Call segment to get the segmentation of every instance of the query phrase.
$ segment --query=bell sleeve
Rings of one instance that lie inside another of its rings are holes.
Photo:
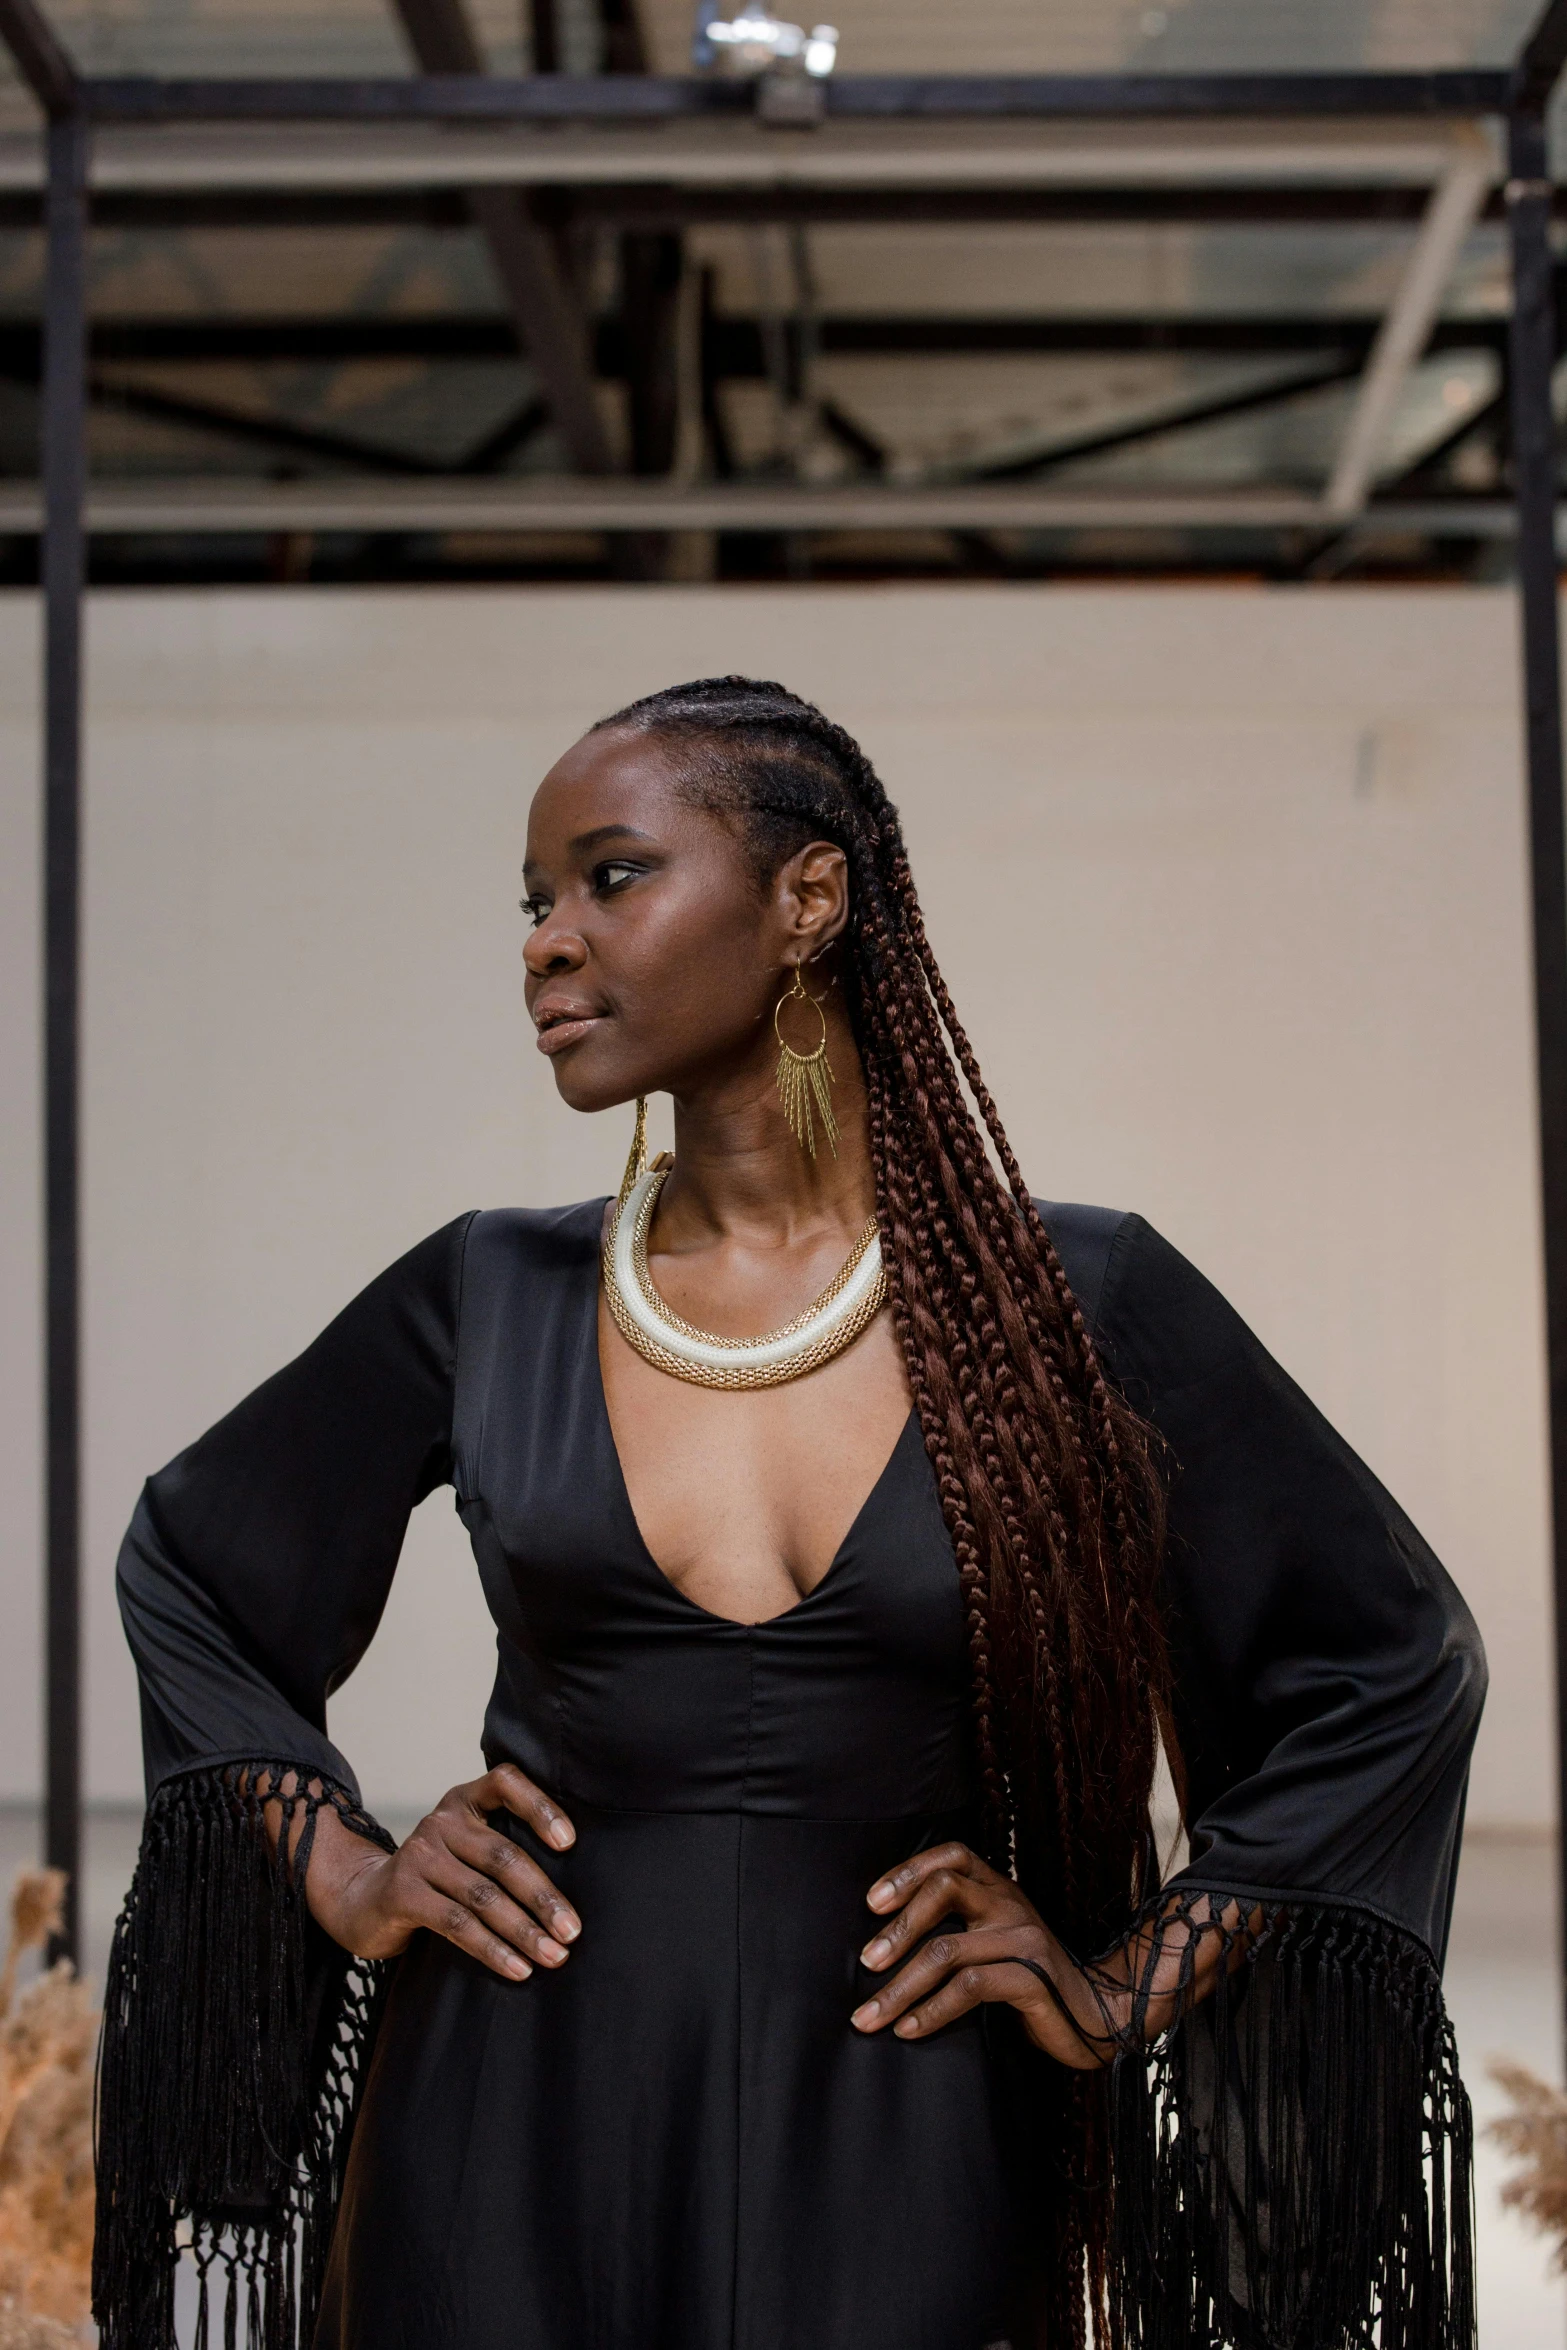
[[[388,1850],[392,1840],[362,1809],[353,1772],[326,1735],[326,1700],[358,1664],[378,1625],[413,1506],[451,1475],[451,1408],[466,1217],[421,1244],[369,1286],[310,1347],[147,1483],[118,1558],[118,1597],[140,1684],[148,1804],[138,1866],[111,1945],[99,2070],[94,2312],[104,2350],[175,2350],[174,2275],[181,2248],[191,2251],[199,2279],[196,2344],[206,2345],[212,2288],[223,2290],[223,2341],[250,2350],[295,2350],[309,2344],[357,2093],[384,1970],[341,1951],[311,1920],[303,1893],[317,1817],[327,1805],[354,1831]]]
[[[1154,1899],[1137,1937],[1141,1989],[1110,2084],[1117,2261],[1112,2290],[1120,2341],[1148,2350],[1469,2350],[1474,2340],[1470,2112],[1440,1991],[1469,1761],[1486,1687],[1476,1626],[1452,1582],[1403,1513],[1207,1281],[1139,1218],[1125,1219],[1111,1246],[1097,1328],[1107,1365],[1166,1442],[1170,1488],[1166,1577],[1190,1858]],[[1174,1964],[1188,1989],[1204,1942],[1222,1943],[1214,1989],[1149,2044],[1146,1995]]]

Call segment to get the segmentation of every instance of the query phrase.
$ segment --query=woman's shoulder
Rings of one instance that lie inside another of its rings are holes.
[[[526,1282],[579,1271],[598,1257],[605,1204],[602,1197],[543,1208],[513,1206],[479,1209],[467,1218],[462,1284],[467,1297],[482,1289],[509,1289],[519,1280]]]
[[[553,1263],[573,1263],[596,1251],[605,1201],[601,1198],[548,1208],[469,1208],[408,1248],[371,1283],[367,1295],[383,1285],[394,1288],[427,1283],[452,1288],[466,1280],[477,1267],[519,1262],[541,1268]]]
[[[1097,1334],[1111,1282],[1112,1269],[1125,1251],[1126,1238],[1131,1229],[1142,1225],[1142,1219],[1125,1211],[1084,1203],[1060,1202],[1035,1197],[1034,1204],[1060,1260],[1068,1282],[1092,1332]]]
[[[1212,1282],[1139,1213],[1084,1204],[1036,1200],[1035,1204],[1095,1340],[1109,1346],[1113,1356],[1178,1355],[1184,1364],[1195,1352],[1258,1344]]]
[[[605,1194],[594,1198],[548,1207],[505,1206],[475,1210],[470,1219],[469,1246],[476,1241],[502,1247],[521,1248],[547,1255],[552,1252],[576,1253],[586,1234],[596,1247],[605,1204]]]
[[[405,1310],[411,1303],[455,1324],[464,1302],[485,1289],[503,1289],[518,1277],[538,1277],[578,1267],[596,1255],[605,1202],[603,1198],[544,1209],[513,1207],[469,1209],[427,1235],[387,1266],[345,1310],[357,1320],[377,1302]]]

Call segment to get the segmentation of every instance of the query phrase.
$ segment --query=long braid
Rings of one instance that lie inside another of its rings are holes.
[[[1080,1955],[1094,1954],[1129,1924],[1150,1864],[1149,1804],[1161,1735],[1177,1772],[1157,1587],[1163,1500],[1150,1433],[1114,1389],[1025,1181],[927,938],[895,808],[859,745],[821,712],[777,684],[725,676],[647,696],[601,724],[656,735],[676,749],[682,789],[735,819],[762,877],[811,839],[833,840],[847,857],[851,906],[841,984],[865,1071],[877,1211],[896,1331],[957,1565],[971,1664],[975,1742],[989,1858],[1013,1871],[1048,1921]],[[1086,2309],[1104,2310],[1106,2255],[1100,2112],[1085,2081],[1062,2078],[1039,2101],[1048,2118],[1039,2152],[1051,2184],[1037,2314],[1052,2345],[1082,2345]]]
[[[941,1504],[954,1545],[970,1650],[975,1706],[976,1747],[992,1839],[1002,1834],[1006,1808],[1004,1784],[996,1747],[994,1695],[984,1569],[967,1510],[965,1496],[946,1442],[939,1436],[930,1451]],[[939,1328],[924,1297],[905,1284],[891,1290],[895,1325],[910,1373],[911,1391],[923,1431],[940,1426],[927,1372],[931,1341],[939,1339]],[[895,1159],[886,1148],[883,1094],[878,1075],[868,1072],[872,1154],[891,1171],[881,1207],[884,1235],[896,1256],[905,1258],[921,1248],[922,1219],[907,1215]],[[921,1313],[931,1328],[915,1336],[914,1318]]]

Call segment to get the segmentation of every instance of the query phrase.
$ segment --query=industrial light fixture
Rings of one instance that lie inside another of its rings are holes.
[[[818,122],[825,111],[823,85],[836,67],[838,29],[822,24],[810,29],[775,17],[765,0],[742,0],[738,13],[728,18],[723,13],[723,0],[698,0],[693,40],[693,63],[699,71],[723,71],[756,82],[758,112],[766,119],[784,123]]]

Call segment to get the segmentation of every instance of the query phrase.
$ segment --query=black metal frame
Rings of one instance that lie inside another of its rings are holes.
[[[1086,183],[1044,186],[874,185],[689,186],[608,178],[601,183],[540,186],[534,196],[542,221],[558,230],[596,223],[640,232],[703,225],[997,225],[1364,226],[1396,229],[1418,223],[1430,200],[1428,182],[1314,186],[1279,183],[1149,185]],[[465,228],[472,218],[463,193],[450,188],[411,185],[375,188],[188,189],[117,188],[95,196],[94,225],[128,230],[386,226],[450,230]],[[35,229],[42,220],[42,197],[25,189],[0,189],[0,231]],[[1498,192],[1482,208],[1481,220],[1501,220],[1504,205]],[[1567,214],[1567,190],[1557,190],[1556,216]]]
[[[745,84],[646,75],[625,0],[611,10],[616,72],[591,78],[547,72],[512,80],[456,71],[400,79],[257,81],[80,78],[33,0],[0,0],[0,32],[49,120],[44,361],[46,1336],[47,1442],[47,1857],[72,1875],[72,1905],[61,1947],[76,1951],[81,1809],[80,1718],[79,980],[81,661],[85,479],[87,155],[94,124],[180,121],[614,123],[747,114],[754,98]],[[1564,1895],[1567,1891],[1567,826],[1564,822],[1554,430],[1549,393],[1558,335],[1544,110],[1567,58],[1567,0],[1550,0],[1512,70],[1388,73],[834,78],[825,108],[833,119],[1203,119],[1216,117],[1506,117],[1512,178],[1506,193],[1514,276],[1510,383],[1526,689],[1535,995],[1547,1315]],[[700,199],[651,190],[641,229],[674,226]],[[551,0],[532,0],[535,37],[547,53],[555,40]],[[643,387],[649,445],[666,437],[654,387]],[[616,192],[607,198],[635,225],[635,201]],[[420,15],[420,0],[405,0],[405,19]]]
[[[1419,117],[1429,120],[1511,111],[1515,76],[1506,70],[1406,72],[1369,70],[1343,73],[1239,73],[1143,75],[834,76],[823,94],[828,119],[1096,119],[1198,120],[1219,117]],[[754,87],[744,81],[627,74],[513,77],[444,73],[419,77],[184,78],[100,77],[81,81],[82,104],[96,123],[199,121],[389,121],[613,123],[754,114]]]
[[[90,129],[72,62],[30,0],[2,0],[0,32],[48,118],[47,240],[42,471],[47,522],[43,551],[44,630],[43,891],[45,1308],[44,1313],[45,1463],[45,1861],[67,1873],[65,1907],[50,1955],[76,1957],[79,1945],[82,1827],[81,1644],[80,1153],[81,616],[85,573],[87,183]]]
[[[67,1956],[77,1954],[81,1847],[80,1364],[80,901],[81,609],[84,574],[87,160],[89,135],[84,115],[71,111],[50,122],[43,475],[48,524],[43,557],[45,620],[45,1108],[47,1485],[46,1694],[46,1860],[68,1874],[60,1943]]]
[[[817,350],[823,354],[883,357],[921,355],[1121,355],[1137,353],[1363,362],[1381,325],[1378,314],[1186,314],[1176,318],[1093,315],[1050,317],[835,312],[817,322]],[[502,358],[516,349],[511,324],[498,314],[475,312],[404,312],[372,314],[100,318],[92,324],[92,354],[97,365],[163,365],[235,360],[295,365],[412,358],[431,362]],[[766,373],[760,324],[742,313],[726,312],[710,319],[705,339],[713,368],[720,377],[755,377]],[[1504,318],[1464,315],[1437,321],[1425,350],[1505,353],[1510,330]],[[0,376],[27,383],[38,378],[41,337],[30,321],[0,319]],[[622,320],[614,314],[599,321],[594,365],[600,375],[623,376],[631,362]]]
[[[1558,1720],[1558,1765],[1564,1941],[1567,1937],[1567,832],[1564,828],[1556,439],[1550,387],[1556,354],[1554,275],[1549,233],[1551,190],[1542,96],[1513,114],[1509,128],[1509,204],[1514,294],[1511,328],[1511,403],[1525,684],[1530,866],[1552,1516]]]

